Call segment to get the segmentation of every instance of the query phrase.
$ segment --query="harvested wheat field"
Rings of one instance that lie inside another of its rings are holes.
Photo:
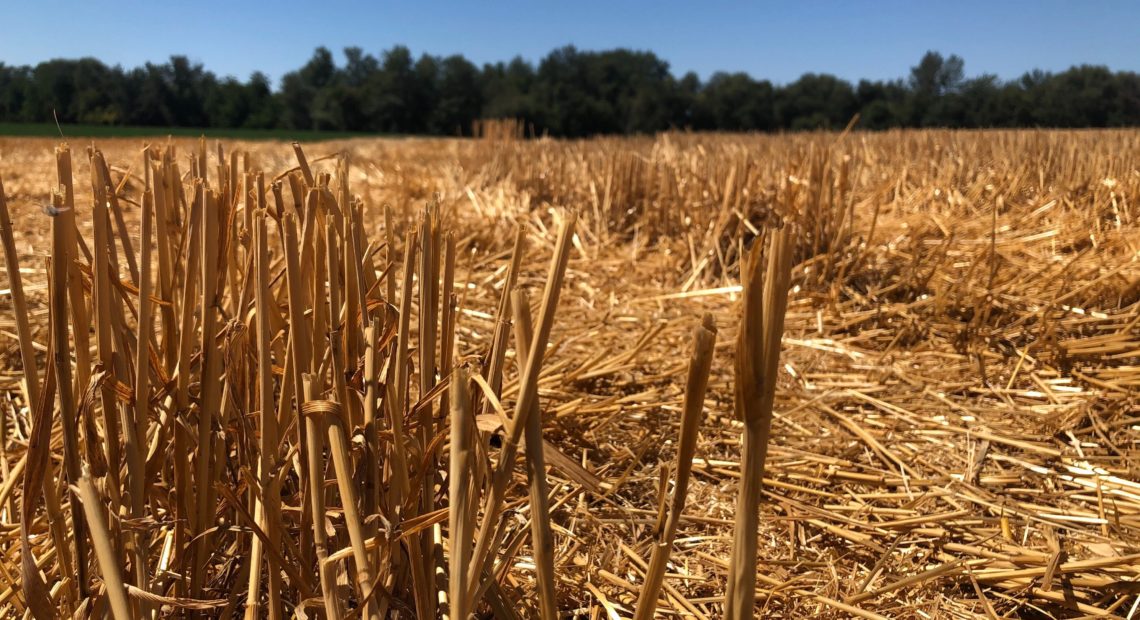
[[[365,140],[312,144],[113,140],[90,144],[0,138],[5,282],[0,300],[3,438],[0,462],[0,613],[3,617],[594,618],[1024,618],[1131,617],[1140,603],[1140,410],[1140,223],[1140,132],[909,132],[756,136],[663,134],[655,138],[524,141],[505,129],[480,140]]]

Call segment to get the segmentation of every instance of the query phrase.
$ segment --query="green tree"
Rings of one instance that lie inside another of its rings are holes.
[[[288,73],[282,79],[281,95],[282,107],[282,125],[287,128],[308,130],[318,128],[322,122],[328,122],[330,115],[326,108],[328,100],[317,100],[321,92],[333,79],[337,70],[331,53],[327,48],[319,47],[303,67],[297,71]]]
[[[374,123],[378,130],[391,133],[413,133],[416,129],[416,121],[417,111],[412,108],[412,94],[418,87],[414,64],[410,50],[403,46],[397,46],[385,52],[382,56],[380,69],[374,78],[370,93],[370,104],[375,110]]]
[[[620,49],[596,52],[567,47],[553,50],[536,66],[520,58],[477,68],[461,56],[414,58],[406,46],[396,46],[375,57],[354,46],[344,49],[344,65],[338,67],[331,52],[321,46],[303,66],[284,75],[276,91],[265,74],[255,73],[247,79],[220,78],[184,55],[126,70],[91,58],[49,60],[34,66],[0,65],[0,121],[51,122],[53,109],[62,122],[163,126],[322,129],[451,135],[467,133],[475,118],[520,118],[540,133],[572,137],[616,133],[650,133],[673,127],[701,130],[764,131],[842,128],[857,111],[863,128],[873,130],[900,127],[1103,127],[1140,125],[1140,76],[1133,72],[1113,72],[1102,66],[1075,66],[1058,74],[1033,70],[1007,83],[990,74],[966,78],[961,57],[927,51],[904,80],[859,82],[856,86],[830,75],[810,73],[783,87],[742,73],[716,73],[705,83],[693,72],[675,78],[666,62],[651,52]]]
[[[278,126],[281,114],[280,100],[273,94],[269,78],[264,73],[256,72],[251,75],[247,88],[249,103],[249,113],[242,127],[253,129],[270,129]]]
[[[436,91],[437,99],[430,122],[431,133],[450,135],[465,135],[470,133],[472,121],[479,117],[483,104],[479,70],[471,63],[461,56],[453,55],[442,60],[439,64]]]
[[[723,131],[770,131],[776,127],[775,110],[775,90],[770,82],[753,80],[750,76],[744,73],[715,73],[704,87],[700,97],[704,111],[711,121],[711,128]]]
[[[23,117],[24,101],[31,86],[32,78],[30,68],[21,66],[7,66],[0,62],[0,120],[7,122],[15,122],[27,120]]]
[[[905,126],[909,112],[908,107],[908,90],[901,81],[888,82],[861,80],[855,90],[856,105],[859,109],[861,127],[869,129],[880,130]]]
[[[518,118],[530,123],[541,122],[540,110],[532,95],[536,78],[534,66],[519,57],[515,57],[508,63],[487,64],[483,68],[480,78],[483,104],[481,117],[486,118]]]
[[[911,126],[946,126],[951,119],[942,117],[948,112],[946,105],[939,105],[942,98],[958,91],[964,79],[964,61],[955,54],[945,58],[938,52],[928,51],[916,66],[911,68],[910,81],[912,96],[911,115],[908,121]]]
[[[842,129],[858,110],[854,90],[849,83],[834,76],[826,74],[814,74],[808,73],[779,91],[776,97],[776,116],[781,126],[794,130],[817,129]]]

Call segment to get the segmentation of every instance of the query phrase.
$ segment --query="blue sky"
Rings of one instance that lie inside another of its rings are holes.
[[[1062,70],[1074,64],[1104,64],[1115,70],[1140,70],[1140,2],[1055,0],[861,1],[733,2],[623,1],[518,1],[350,2],[338,0],[265,2],[201,0],[194,2],[120,0],[116,2],[0,0],[0,63],[29,65],[49,58],[91,56],[128,67],[166,59],[172,54],[185,54],[219,74],[243,78],[260,69],[275,79],[304,63],[318,45],[328,46],[341,58],[340,49],[355,44],[376,55],[395,44],[406,44],[416,55],[461,53],[478,64],[521,56],[535,62],[555,47],[573,43],[581,49],[632,48],[657,52],[678,75],[691,70],[706,78],[715,70],[742,71],[783,84],[806,72],[828,72],[850,80],[903,78],[927,49],[963,56],[968,76],[991,72],[1009,80],[1030,69]]]

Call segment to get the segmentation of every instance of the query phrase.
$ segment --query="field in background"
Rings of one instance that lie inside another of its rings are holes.
[[[417,566],[437,566],[442,590],[451,556],[447,428],[448,333],[454,334],[457,359],[479,373],[499,351],[502,409],[512,416],[520,392],[514,338],[496,330],[519,224],[527,240],[515,277],[538,306],[560,230],[574,211],[577,222],[537,391],[548,455],[549,505],[558,608],[577,617],[631,617],[670,484],[692,331],[709,312],[720,328],[686,507],[658,609],[678,617],[720,618],[740,467],[741,424],[733,417],[733,363],[739,318],[739,259],[762,232],[782,223],[795,227],[792,277],[760,527],[758,617],[954,618],[1127,616],[1135,609],[1140,507],[1136,390],[1140,385],[1139,132],[919,132],[771,136],[687,135],[568,142],[499,140],[333,141],[306,145],[307,173],[288,143],[175,140],[170,157],[147,164],[168,171],[170,291],[205,276],[190,258],[190,218],[203,175],[217,194],[204,203],[217,211],[219,307],[205,322],[200,287],[186,298],[163,299],[157,269],[152,275],[151,372],[144,382],[149,406],[138,409],[137,340],[90,331],[91,354],[73,359],[81,457],[121,460],[94,477],[94,494],[118,513],[105,524],[124,578],[152,596],[130,591],[132,604],[165,610],[198,603],[212,614],[242,611],[253,574],[278,572],[275,585],[254,579],[263,606],[268,588],[279,587],[284,610],[320,613],[322,583],[353,607],[364,589],[357,563],[368,557],[382,610],[408,618],[430,603],[417,592]],[[83,597],[58,557],[72,530],[48,516],[69,514],[60,411],[50,440],[53,502],[22,486],[33,416],[25,395],[10,282],[4,279],[0,317],[4,434],[0,495],[0,616],[22,614],[20,506],[34,496],[27,534],[53,604],[73,609]],[[56,140],[0,137],[0,173],[12,218],[41,385],[49,374],[50,193],[56,185]],[[110,285],[125,334],[137,329],[140,277],[126,257],[141,253],[142,137],[98,140],[122,225],[109,216],[114,259],[120,281],[94,282],[91,168],[83,140],[73,142],[77,277],[85,294]],[[368,373],[381,378],[376,426],[349,424],[341,448],[331,432],[329,454],[348,461],[309,469],[301,451],[308,419],[291,413],[289,324],[338,324],[320,313],[327,294],[344,301],[343,333],[312,340],[313,401],[351,421],[366,419],[361,397]],[[480,611],[529,617],[538,603],[526,471],[521,458],[508,486],[480,587]],[[505,432],[497,407],[472,383],[477,423],[470,492],[490,487]],[[266,299],[256,301],[255,199],[244,199],[246,166],[282,183],[282,209],[267,190]],[[269,543],[250,533],[260,514],[259,444],[267,424],[283,423],[273,465],[280,502]],[[326,246],[283,243],[284,213],[311,209],[328,218],[327,236],[347,242],[320,260]],[[261,417],[256,310],[271,307],[272,394],[281,408],[274,422]],[[145,411],[143,469],[134,469],[103,408]],[[328,565],[318,571],[307,480],[326,482]],[[310,271],[338,265],[346,285],[361,264],[365,288],[330,292]],[[300,261],[310,315],[291,300],[286,272],[291,253]],[[381,365],[368,371],[362,314],[376,319]],[[436,296],[402,302],[406,283],[427,281]],[[146,471],[143,503],[126,490],[138,471]],[[105,575],[91,553],[91,590],[100,593]],[[271,549],[260,566],[249,567],[256,539]],[[92,377],[113,377],[116,389],[87,388]],[[102,338],[113,363],[94,371]],[[192,334],[184,345],[167,337],[167,326]],[[402,375],[397,348],[399,331],[408,334]],[[342,509],[354,487],[363,514]],[[348,235],[337,218],[358,209]],[[204,340],[218,367],[199,360]],[[152,157],[168,148],[160,137],[151,142]],[[202,426],[200,408],[222,412]]]

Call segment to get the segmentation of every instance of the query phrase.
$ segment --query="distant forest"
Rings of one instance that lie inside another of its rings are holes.
[[[989,74],[966,78],[963,59],[928,51],[903,79],[852,83],[827,74],[809,73],[784,86],[743,73],[717,73],[704,81],[691,72],[677,78],[655,53],[621,49],[597,52],[565,47],[551,52],[536,65],[520,58],[479,67],[461,56],[414,56],[406,47],[396,46],[375,57],[356,47],[344,49],[344,62],[338,64],[330,50],[319,47],[305,65],[283,76],[276,89],[266,75],[256,72],[247,81],[220,77],[184,56],[172,56],[168,62],[127,69],[94,59],[52,60],[33,66],[0,66],[0,122],[50,123],[54,109],[61,123],[137,126],[345,131],[403,134],[469,135],[476,118],[518,118],[537,134],[572,137],[600,134],[650,133],[671,128],[726,131],[774,131],[842,128],[858,113],[860,128],[931,127],[972,128],[1005,127],[1103,127],[1140,125],[1140,75],[1134,72],[1114,72],[1103,66],[1075,66],[1058,74],[1033,70],[1010,82]]]

